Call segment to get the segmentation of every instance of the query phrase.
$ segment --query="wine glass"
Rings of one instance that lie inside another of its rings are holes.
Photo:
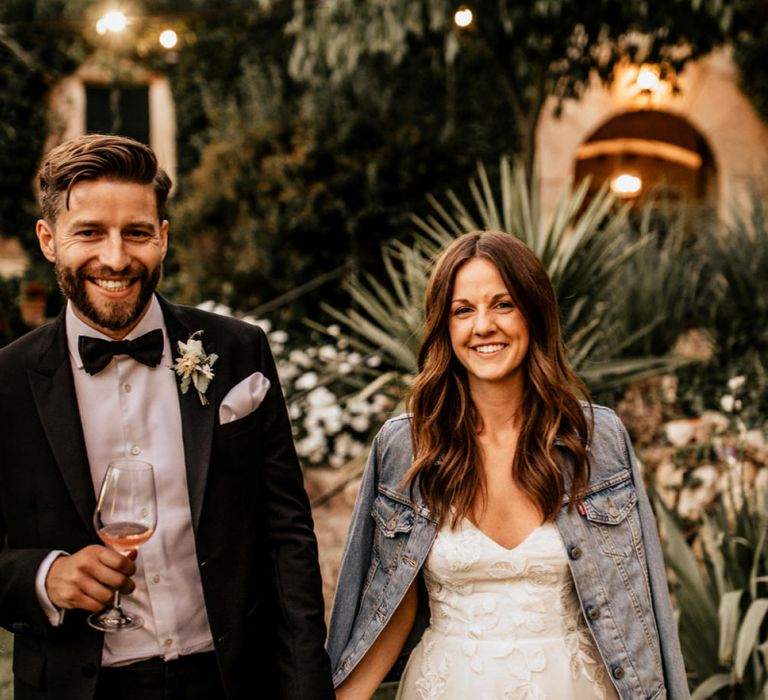
[[[93,519],[95,528],[100,538],[105,544],[125,556],[135,550],[150,538],[156,528],[157,512],[154,475],[152,464],[136,460],[115,460],[109,464],[101,486]],[[120,606],[120,592],[115,589],[113,602],[102,611],[88,616],[88,625],[103,631],[122,631],[143,627],[143,619],[137,615],[127,615]]]

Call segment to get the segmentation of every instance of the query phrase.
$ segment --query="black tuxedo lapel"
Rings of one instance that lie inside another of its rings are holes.
[[[50,328],[50,333],[45,336],[41,344],[42,352],[37,369],[28,371],[31,389],[40,418],[57,464],[77,510],[88,530],[96,536],[92,520],[95,504],[95,498],[68,353],[63,312]]]
[[[213,397],[215,380],[211,384],[208,394],[210,405],[202,405],[196,390],[191,386],[185,395],[178,390],[182,423],[182,431],[188,488],[193,526],[196,533],[200,517],[210,462],[217,403]],[[201,329],[197,328],[188,328],[172,306],[159,296],[171,347],[171,354],[174,362],[179,353],[178,341],[186,342],[191,334]],[[203,341],[206,352],[210,352],[209,344],[203,336]]]

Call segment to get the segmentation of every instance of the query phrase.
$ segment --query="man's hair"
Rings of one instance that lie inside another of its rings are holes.
[[[68,208],[71,189],[78,181],[104,179],[154,185],[158,218],[164,219],[166,202],[171,185],[170,177],[158,166],[157,157],[147,145],[126,137],[111,135],[88,134],[67,141],[54,148],[48,153],[39,170],[39,202],[43,217],[50,225],[54,225],[62,206]]]

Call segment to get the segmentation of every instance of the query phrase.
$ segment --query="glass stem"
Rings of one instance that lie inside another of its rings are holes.
[[[122,610],[120,606],[120,591],[115,589],[114,593],[112,606],[119,614],[122,618],[124,616]]]

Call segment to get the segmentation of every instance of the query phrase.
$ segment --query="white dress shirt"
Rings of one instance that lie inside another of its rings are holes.
[[[117,666],[157,656],[170,660],[182,655],[213,650],[213,642],[206,611],[196,554],[187,486],[181,419],[176,375],[171,369],[173,354],[159,302],[154,296],[147,313],[126,339],[133,339],[157,328],[163,329],[164,345],[162,360],[158,366],[151,368],[125,355],[115,356],[104,370],[93,376],[85,373],[78,349],[79,335],[110,339],[79,320],[68,303],[66,314],[66,332],[77,399],[94,490],[97,495],[109,462],[119,458],[137,459],[153,464],[156,483],[158,518],[155,533],[140,549],[136,560],[135,591],[122,599],[123,608],[143,616],[144,626],[136,630],[106,634],[102,662],[106,666]],[[52,624],[60,624],[61,614],[47,598],[44,583],[50,563],[61,553],[53,551],[37,571],[37,595]]]

